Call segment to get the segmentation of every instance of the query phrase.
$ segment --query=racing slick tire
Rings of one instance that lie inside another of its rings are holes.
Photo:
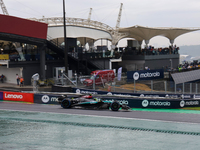
[[[63,99],[65,100],[62,100],[61,105],[63,108],[70,108],[71,106],[71,101],[67,99]]]
[[[117,101],[113,101],[115,102],[112,102],[110,106],[112,111],[118,111],[120,107],[120,105]]]

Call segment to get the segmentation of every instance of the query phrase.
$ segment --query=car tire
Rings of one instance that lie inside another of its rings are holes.
[[[61,105],[61,107],[66,108],[70,108],[71,106],[71,101],[67,99],[63,99],[65,100],[62,100]]]
[[[117,101],[113,101],[115,102],[112,102],[110,106],[112,111],[118,111],[120,107],[120,105]]]

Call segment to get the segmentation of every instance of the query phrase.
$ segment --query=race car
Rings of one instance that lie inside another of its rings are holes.
[[[60,103],[61,107],[66,108],[64,109],[71,108],[80,108],[97,109],[111,109],[113,111],[118,111],[120,108],[126,110],[130,109],[130,107],[124,104],[121,105],[118,101],[111,101],[105,100],[101,98],[96,98],[98,97],[92,98],[94,97],[90,95],[87,95],[83,96],[74,98],[72,97],[62,96],[58,98],[58,102]]]

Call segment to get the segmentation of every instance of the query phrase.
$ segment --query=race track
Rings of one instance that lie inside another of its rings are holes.
[[[119,150],[123,149],[130,150],[136,149],[143,150],[166,150],[171,149],[175,150],[186,149],[194,150],[199,149],[200,145],[199,143],[200,137],[200,115],[199,111],[168,110],[154,109],[134,109],[130,111],[124,111],[120,110],[116,112],[109,110],[96,110],[74,109],[64,109],[59,106],[61,105],[32,104],[16,102],[0,101],[0,141],[1,149],[9,150],[18,149],[31,149],[52,150],[56,149],[65,150],[65,149],[72,150],[91,150],[112,149]]]
[[[154,120],[163,121],[176,122],[195,123],[200,123],[200,114],[190,113],[184,113],[184,111],[181,111],[181,113],[165,112],[149,111],[144,111],[146,109],[143,109],[143,111],[126,111],[121,110],[116,112],[109,110],[96,110],[76,109],[64,109],[59,106],[61,105],[55,105],[35,104],[31,104],[15,102],[5,102],[1,101],[0,104],[0,110],[11,110],[33,112],[48,112],[55,113],[80,115],[93,116],[98,116],[113,117],[138,119],[147,120]]]

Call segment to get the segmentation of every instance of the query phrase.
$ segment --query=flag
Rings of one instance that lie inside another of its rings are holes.
[[[122,68],[121,66],[118,70],[118,81],[120,81],[121,80]]]

